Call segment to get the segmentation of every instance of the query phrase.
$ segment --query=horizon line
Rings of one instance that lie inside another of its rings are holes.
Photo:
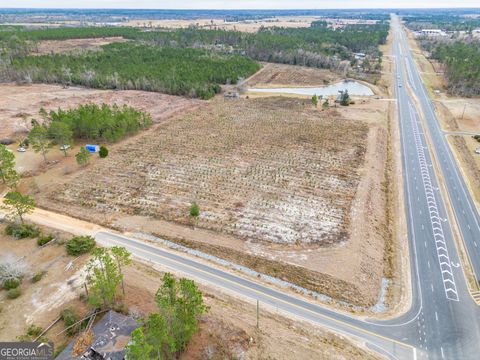
[[[372,7],[336,8],[334,7],[330,8],[326,7],[318,8],[152,8],[134,8],[94,7],[10,7],[0,7],[0,10],[8,9],[9,10],[158,10],[181,11],[195,11],[216,10],[221,11],[225,10],[236,11],[258,11],[267,10],[276,11],[280,10],[301,11],[335,10],[414,10],[424,10],[433,9],[437,10],[464,9],[472,10],[475,9],[480,9],[480,7],[472,6],[463,6],[459,7],[455,6],[447,7],[431,7],[433,6],[425,7]]]

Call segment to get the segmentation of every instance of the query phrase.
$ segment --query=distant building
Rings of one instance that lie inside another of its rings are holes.
[[[130,335],[138,326],[137,322],[132,318],[110,310],[93,328],[94,338],[92,343],[83,354],[73,357],[72,352],[76,339],[69,343],[69,345],[57,356],[56,360],[125,360],[125,347],[130,339]]]
[[[446,36],[446,34],[443,30],[439,29],[421,29],[419,33],[420,35],[429,36]]]

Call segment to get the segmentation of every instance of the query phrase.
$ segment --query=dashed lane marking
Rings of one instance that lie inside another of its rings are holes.
[[[428,211],[439,263],[444,288],[447,299],[455,301],[459,301],[458,294],[454,278],[451,264],[443,233],[442,221],[440,221],[439,213],[430,175],[430,170],[426,159],[425,148],[418,125],[417,119],[417,115],[411,103],[409,103],[410,118],[415,142],[422,180],[424,187],[424,191],[428,207]],[[420,214],[422,213],[420,209]],[[432,289],[433,292],[433,284]]]

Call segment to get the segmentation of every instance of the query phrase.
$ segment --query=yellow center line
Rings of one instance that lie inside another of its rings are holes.
[[[198,268],[174,259],[138,247],[134,245],[126,245],[135,248],[141,252],[166,259],[180,264],[184,266],[217,278],[221,280],[263,295],[272,299],[300,309],[311,313],[315,315],[335,322],[353,329],[379,338],[388,341],[404,346],[413,350],[416,348],[411,345],[370,331],[331,317],[327,315],[322,314],[301,306],[276,297],[266,293],[241,284],[237,282],[224,278],[218,275]],[[131,241],[136,242],[136,240],[125,238]],[[116,237],[123,237],[112,233]],[[358,335],[350,335],[360,338]],[[116,241],[107,239],[107,242],[110,241]],[[144,244],[148,247],[152,245]]]

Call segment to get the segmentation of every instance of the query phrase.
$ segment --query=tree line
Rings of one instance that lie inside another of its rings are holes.
[[[247,77],[260,69],[260,65],[248,58],[237,55],[231,55],[221,54],[200,49],[167,47],[129,43],[117,43],[103,46],[103,51],[91,51],[78,54],[58,54],[38,56],[18,56],[13,59],[8,71],[8,76],[11,80],[55,83],[74,84],[103,89],[123,89],[155,91],[171,94],[209,99],[221,90],[219,84],[224,84],[228,82],[235,83],[241,78]]]
[[[445,66],[445,77],[447,81],[447,90],[453,94],[463,96],[473,96],[480,95],[480,41],[470,38],[465,38],[461,40],[457,40],[442,38],[437,38],[426,37],[418,39],[422,48],[429,52],[431,58],[437,60]]]
[[[344,71],[343,61],[354,61],[354,52],[363,52],[373,58],[382,57],[377,46],[385,43],[389,28],[387,23],[348,25],[339,29],[334,29],[327,27],[325,21],[316,21],[308,28],[284,28],[280,27],[262,28],[254,33],[249,33],[216,29],[201,29],[194,27],[183,29],[167,30],[163,29],[146,31],[134,28],[123,27],[69,28],[7,31],[0,33],[0,41],[10,41],[14,36],[16,43],[32,42],[51,39],[88,38],[115,36],[120,36],[138,43],[159,45],[163,47],[174,48],[191,48],[214,49],[221,53],[235,53],[245,55],[255,60],[333,69]],[[154,80],[155,84],[147,86],[162,91],[168,90],[185,95],[185,90],[179,89],[168,80],[164,85]],[[200,98],[211,96],[212,87],[194,86],[194,92],[201,92]],[[187,60],[193,55],[188,52],[176,52],[178,59]],[[221,79],[234,78],[236,74],[229,74]],[[235,59],[236,67],[242,66],[240,59]],[[132,81],[129,88],[134,88],[136,84]],[[104,52],[108,52],[111,48],[106,47]],[[189,74],[189,80],[196,79]],[[193,84],[189,83],[190,89]],[[123,45],[128,47],[132,45]]]

